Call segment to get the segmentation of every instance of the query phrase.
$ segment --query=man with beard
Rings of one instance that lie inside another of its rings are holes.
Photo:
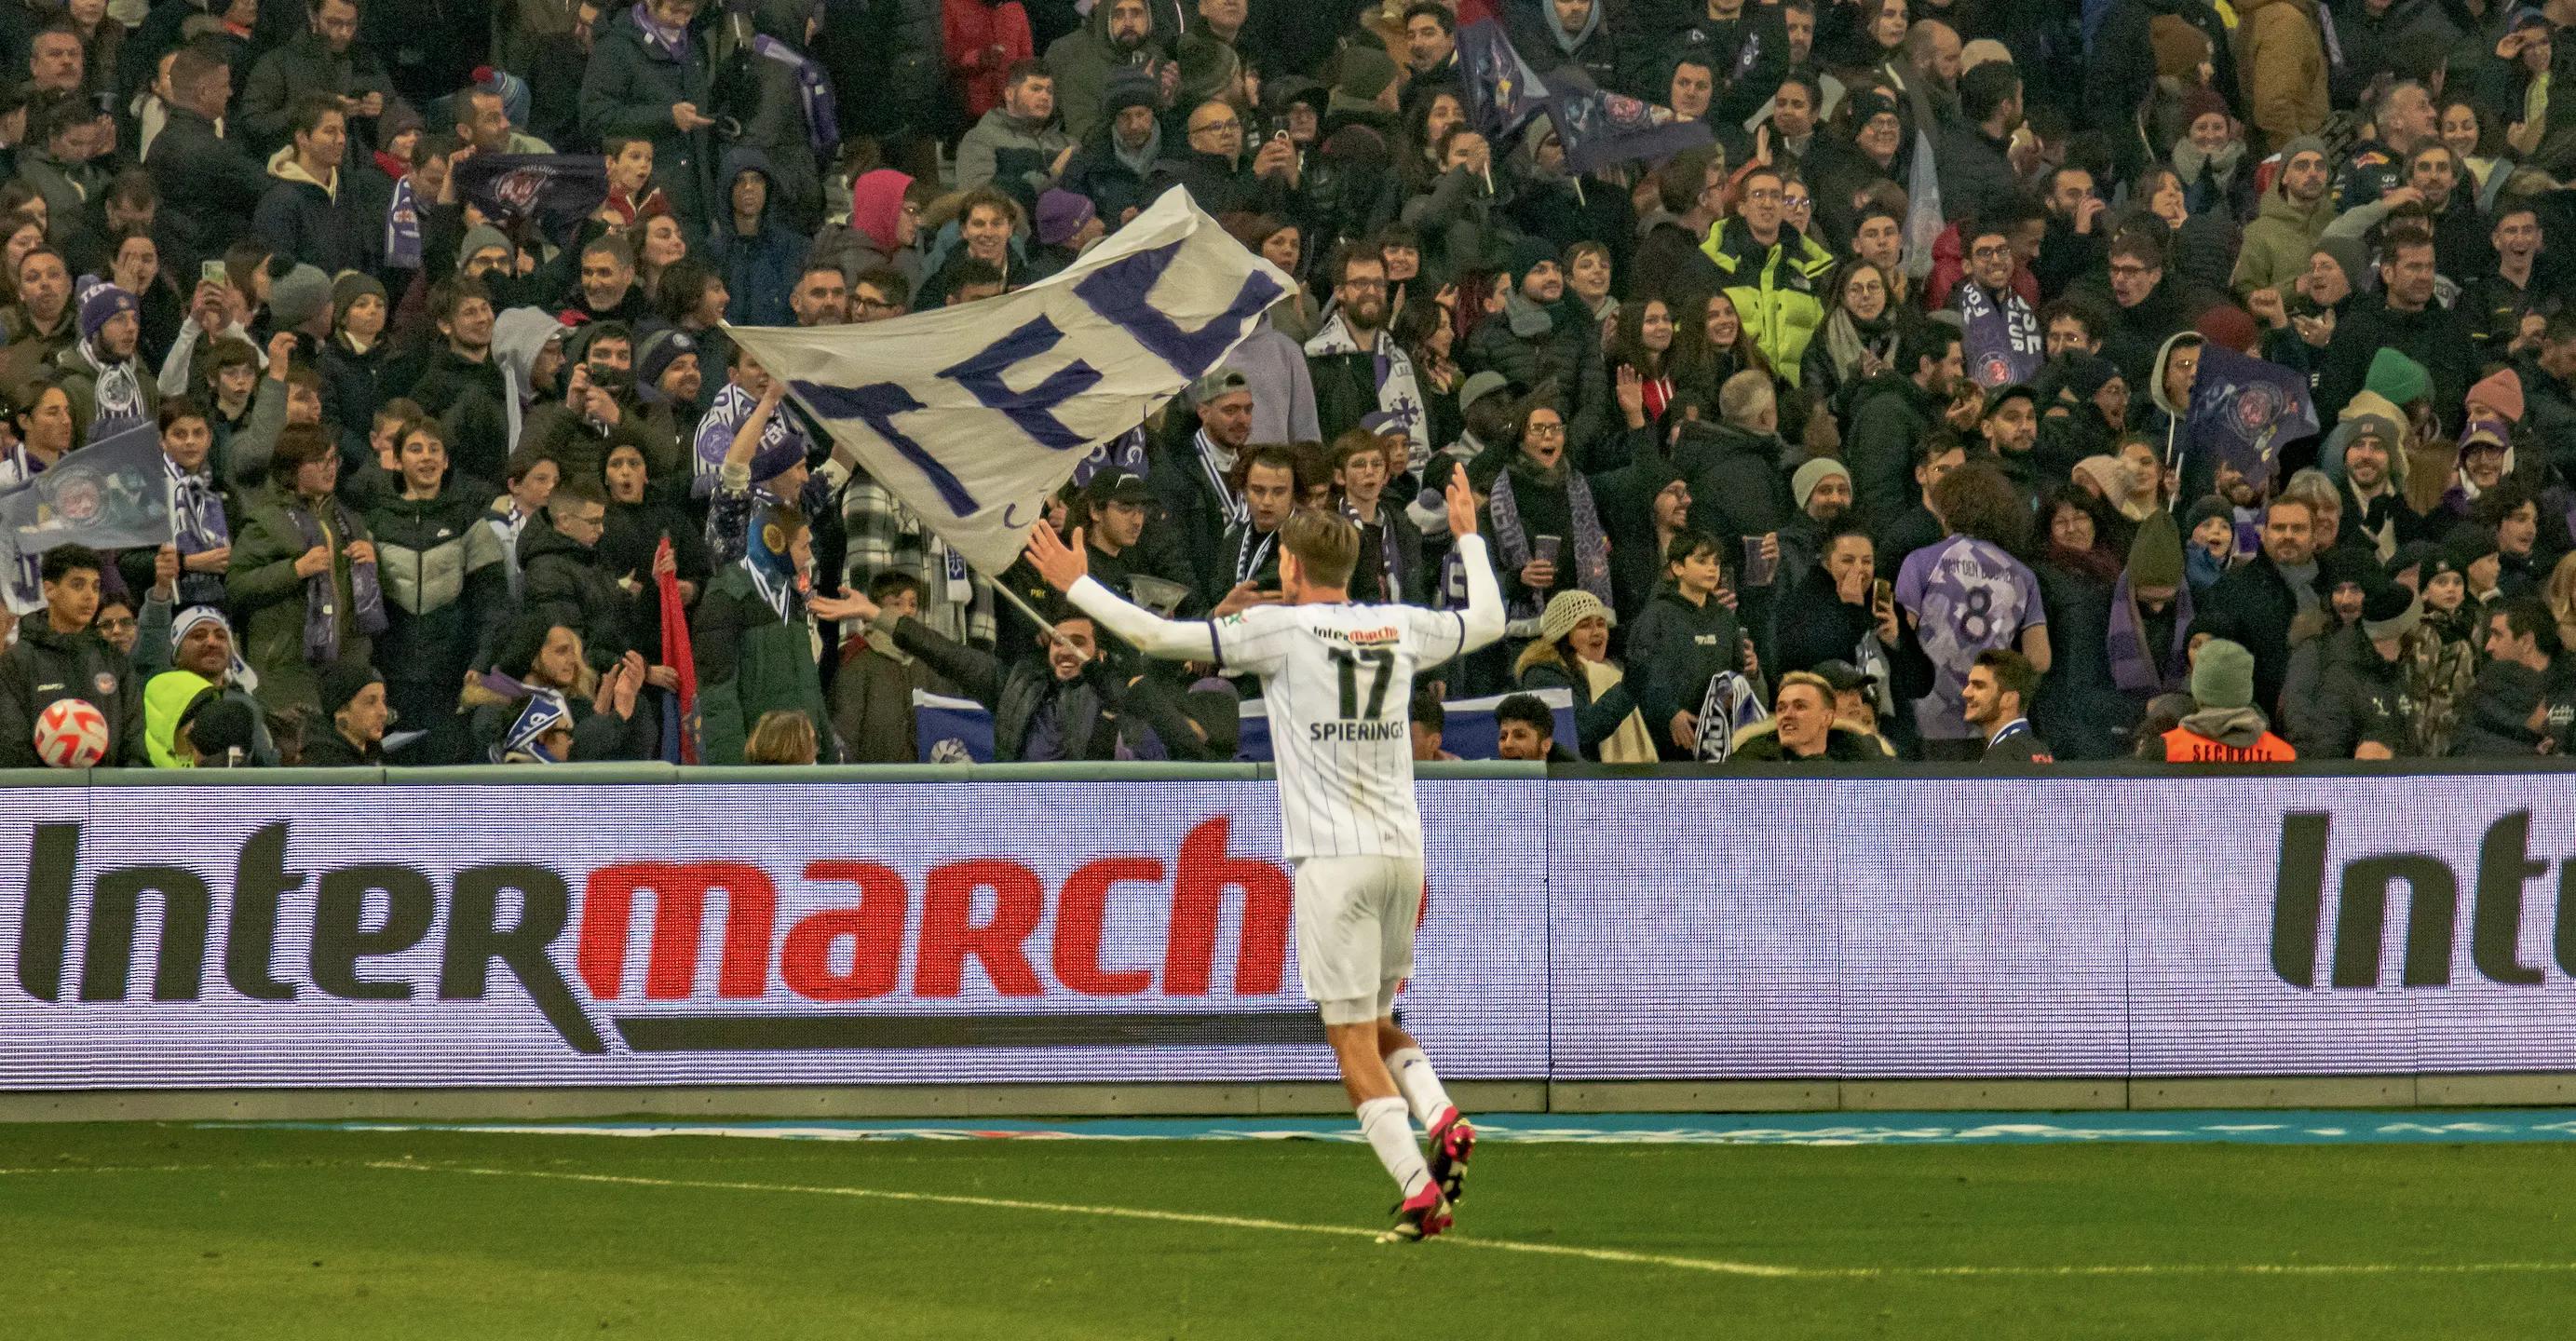
[[[2001,214],[1957,229],[1967,255],[1967,273],[1950,295],[1950,306],[1960,312],[1967,372],[1976,385],[1988,389],[2029,381],[2041,368],[2045,341],[2036,313],[2013,285],[2017,258],[2012,244],[2013,225]]]
[[[2054,170],[2047,176],[2042,200],[2048,216],[2038,259],[2031,265],[2043,302],[2055,302],[2074,281],[2101,268],[2108,229],[2101,220],[2108,208],[2089,169],[2068,165]]]
[[[1159,83],[1166,100],[1178,84],[1178,65],[1170,60],[1167,36],[1157,31],[1158,24],[1146,0],[1114,0],[1094,7],[1081,28],[1048,45],[1044,65],[1054,75],[1058,105],[1064,112],[1066,133],[1077,140],[1087,139],[1106,114],[1104,96],[1114,76],[1124,69],[1141,67]]]
[[[1780,570],[1777,584],[1781,590],[1795,589],[1820,559],[1828,534],[1851,513],[1853,496],[1850,472],[1838,459],[1819,457],[1802,463],[1790,477],[1790,494],[1797,513],[1779,530]]]
[[[62,386],[71,399],[76,420],[87,427],[87,440],[94,441],[154,419],[158,413],[158,385],[138,361],[139,309],[135,296],[114,284],[92,284],[81,300],[79,314],[80,341],[57,357],[63,372]]]
[[[275,766],[280,756],[252,691],[248,669],[237,656],[233,631],[220,609],[210,605],[189,606],[171,616],[168,606],[175,588],[166,581],[149,591],[142,622],[151,626],[148,637],[139,639],[133,666],[143,687],[146,754],[152,767],[186,767],[173,739],[183,711],[208,689],[248,710],[254,726],[250,762],[259,766]],[[456,681],[447,683],[452,707]]]
[[[1248,379],[1238,370],[1221,366],[1200,379],[1188,391],[1186,404],[1195,411],[1196,429],[1189,436],[1154,453],[1146,476],[1192,573],[1203,576],[1215,568],[1222,536],[1245,515],[1233,482],[1239,458],[1249,442],[1253,401]]]
[[[2300,136],[2284,146],[2278,179],[2262,198],[2256,219],[2245,228],[2242,246],[2230,285],[2241,298],[2264,288],[2285,291],[2306,270],[2317,241],[2337,215],[2328,191],[2328,167],[2324,140],[2314,136]]]
[[[848,324],[850,317],[850,284],[837,264],[826,261],[808,261],[788,299],[797,326],[810,329]]]
[[[2436,263],[2433,236],[2419,224],[2408,223],[2385,230],[2380,246],[2381,295],[2356,298],[2322,356],[2316,401],[2319,418],[2338,413],[2364,386],[2370,365],[2382,348],[2395,349],[2422,365],[2432,377],[2432,401],[2446,432],[2457,432],[2465,393],[2472,379],[2474,344],[2460,314],[2435,302]]]
[[[1152,80],[1140,74],[1123,74],[1111,83],[1098,124],[1067,163],[1058,185],[1090,199],[1103,220],[1114,225],[1123,222],[1150,202],[1145,187],[1162,155],[1162,132],[1158,117],[1160,90]]]
[[[2403,435],[2398,424],[2382,415],[2368,413],[2347,420],[2353,427],[2352,437],[2344,445],[2342,477],[2338,486],[2343,503],[2341,535],[2347,542],[2367,545],[2381,564],[2393,559],[2399,546],[2421,537],[2425,521],[2409,504],[2401,487]]]
[[[2251,657],[2252,695],[2247,701],[2257,706],[2277,705],[2288,668],[2292,625],[2321,606],[2314,541],[2315,513],[2309,502],[2287,497],[2274,500],[2264,515],[2261,554],[2229,572],[2210,589],[2203,615],[2216,614],[2229,617]]]
[[[606,456],[619,445],[633,445],[650,462],[660,462],[675,470],[679,460],[676,438],[656,432],[637,393],[633,372],[633,332],[620,322],[605,322],[590,327],[578,336],[580,361],[567,372],[565,397],[536,407],[527,417],[520,442],[557,463],[563,479],[603,480]],[[691,414],[688,422],[693,430],[698,416]]]
[[[2055,762],[2048,745],[2035,734],[2026,715],[2031,703],[2036,700],[2040,676],[2026,657],[2011,649],[1990,649],[1979,654],[1970,671],[1963,692],[1967,721],[1987,736],[1982,758],[1984,763],[2043,764]]]
[[[1417,469],[1431,448],[1429,425],[1411,360],[1389,331],[1389,289],[1384,260],[1375,249],[1346,244],[1333,255],[1328,267],[1333,279],[1334,314],[1304,347],[1320,433],[1327,442],[1361,426],[1369,416],[1384,413],[1398,416],[1389,431],[1401,432],[1408,441],[1404,456],[1389,463],[1398,474]]]
[[[1143,476],[1110,466],[1093,475],[1080,498],[1088,518],[1076,516],[1072,524],[1086,533],[1090,571],[1095,579],[1127,599],[1147,608],[1177,609],[1194,606],[1195,575],[1168,535],[1158,532],[1148,541],[1149,523],[1155,511],[1155,495]],[[1182,593],[1178,606],[1145,598],[1134,589],[1135,578],[1170,584]]]
[[[1587,460],[1608,422],[1610,397],[1596,326],[1580,303],[1566,303],[1562,265],[1546,244],[1524,239],[1513,246],[1504,283],[1516,276],[1519,282],[1505,289],[1503,310],[1477,326],[1467,339],[1461,366],[1470,374],[1491,369],[1517,385],[1543,391],[1566,423],[1568,452],[1579,464]],[[1753,315],[1747,311],[1746,326],[1753,327]]]

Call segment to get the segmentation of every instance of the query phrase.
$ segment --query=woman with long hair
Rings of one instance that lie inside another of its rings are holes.
[[[1662,421],[1676,398],[1674,376],[1676,333],[1670,304],[1662,297],[1647,297],[1628,308],[1630,319],[1620,322],[1608,362],[1614,386],[1632,372],[1640,389],[1640,401],[1631,430]]]
[[[1893,285],[1886,271],[1872,262],[1855,258],[1844,262],[1829,278],[1824,298],[1829,313],[1818,338],[1811,342],[1803,357],[1800,389],[1814,406],[1841,419],[1847,410],[1848,392],[1892,364],[1899,333],[1893,311]]]
[[[1688,414],[1713,421],[1718,418],[1717,391],[1736,372],[1752,369],[1773,374],[1730,296],[1721,289],[1701,297],[1683,299],[1677,306],[1674,371],[1675,394]]]

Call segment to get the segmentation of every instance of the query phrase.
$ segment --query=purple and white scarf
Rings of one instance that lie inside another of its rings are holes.
[[[2190,627],[2194,618],[2191,592],[2187,582],[2176,590],[2172,642],[2161,658],[2151,659],[2144,645],[2144,618],[2127,573],[2123,573],[2113,588],[2105,648],[2115,687],[2130,695],[2144,696],[2183,691],[2188,685],[2187,652]]]
[[[332,571],[327,569],[307,580],[307,606],[303,648],[307,663],[319,666],[337,662],[341,655],[336,586]],[[375,563],[353,559],[349,565],[349,583],[353,606],[352,619],[359,631],[370,636],[383,631],[388,625]],[[335,500],[324,500],[332,515],[327,540],[324,526],[311,509],[290,503],[286,510],[309,548],[335,539],[344,547],[355,532],[345,509]]]
[[[819,160],[827,165],[833,160],[840,138],[836,101],[828,79],[816,62],[782,41],[767,35],[757,35],[751,43],[751,50],[761,57],[786,65],[795,73],[798,93],[810,144]]]
[[[385,263],[388,268],[417,270],[422,267],[423,242],[421,224],[411,179],[406,175],[394,182],[386,218],[386,233],[384,247]]]
[[[1578,585],[1610,606],[1613,596],[1604,534],[1587,479],[1568,468],[1565,473],[1565,486],[1573,522],[1573,565]],[[1503,572],[1516,572],[1533,558],[1531,544],[1518,513],[1512,471],[1507,469],[1496,478],[1489,500],[1495,543]],[[1510,612],[1514,618],[1537,618],[1545,602],[1534,592],[1525,596]]]
[[[1979,386],[1988,390],[2029,381],[2037,372],[2045,354],[2045,340],[2033,312],[2017,293],[2006,287],[1999,305],[1972,279],[1956,286],[1956,301],[1963,320],[1963,350],[1969,375]]]
[[[687,26],[664,26],[650,17],[648,0],[638,0],[629,13],[647,46],[673,61],[684,63],[688,60],[691,46]]]

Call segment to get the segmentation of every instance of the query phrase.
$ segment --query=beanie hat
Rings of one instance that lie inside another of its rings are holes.
[[[2185,84],[2198,84],[2198,67],[2211,59],[2211,44],[2208,38],[2186,20],[2171,14],[2159,14],[2151,21],[2149,37],[2157,74]]]
[[[1487,368],[1469,376],[1462,385],[1457,400],[1458,410],[1462,415],[1474,404],[1488,395],[1508,390],[1510,380],[1499,372]]]
[[[332,300],[332,290],[329,278],[319,269],[309,264],[299,263],[284,276],[273,281],[270,300],[273,329],[285,332],[299,329],[329,307]]]
[[[2179,587],[2185,582],[2186,573],[2181,537],[2169,512],[2162,508],[2151,512],[2139,525],[2128,554],[2126,574],[2133,590],[2139,587]]]
[[[1825,478],[1840,475],[1848,483],[1851,477],[1847,467],[1837,459],[1819,457],[1805,462],[1794,472],[1791,483],[1795,505],[1803,511],[1814,491]]]
[[[2392,581],[2411,568],[2417,570],[2418,587],[2432,575],[2424,566],[2440,554],[2440,546],[2434,542],[2425,540],[2413,540],[2401,544],[2383,567],[2384,572]]]
[[[2444,557],[2452,567],[2464,574],[2474,563],[2499,553],[2495,531],[2491,527],[2470,523],[2455,527],[2446,537]]]
[[[1352,46],[1344,49],[1341,55],[1339,75],[1334,86],[1335,101],[1348,101],[1364,104],[1372,102],[1395,80],[1397,72],[1393,59],[1382,50],[1369,47]]]
[[[1895,96],[1883,87],[1874,84],[1866,87],[1850,89],[1846,92],[1845,102],[1850,108],[1851,126],[1857,129],[1865,126],[1879,114],[1895,115],[1902,121],[1905,115]]]
[[[2404,441],[2403,433],[2395,422],[2384,415],[2374,413],[2348,414],[2342,422],[2353,430],[2346,442],[2347,450],[2351,442],[2364,438],[2376,439],[2383,449],[2391,454],[2393,462]]]
[[[115,285],[89,278],[82,287],[77,322],[79,337],[85,341],[94,340],[106,323],[121,313],[139,313],[139,307],[134,295]]]
[[[1615,623],[1615,617],[1599,598],[1586,590],[1575,588],[1558,593],[1547,602],[1540,619],[1540,632],[1542,640],[1551,644],[1565,637],[1587,618],[1600,617]]]
[[[2359,239],[2342,236],[2326,236],[2320,238],[2312,249],[2311,255],[2324,254],[2334,261],[2343,272],[2347,281],[2356,289],[2362,287],[2368,275],[2366,251]]]
[[[2194,658],[2189,690],[2196,705],[2204,709],[2239,709],[2251,707],[2254,696],[2254,660],[2250,652],[2239,643],[2221,637],[2203,645]]]
[[[2331,163],[2333,156],[2326,143],[2320,136],[2311,134],[2295,136],[2280,149],[2280,159],[2283,166],[2302,153],[2313,152]],[[2286,195],[2286,185],[2279,187]]]
[[[2345,585],[2360,586],[2366,593],[2378,590],[2386,581],[2373,551],[2355,547],[2338,545],[2323,552],[2315,561],[2319,570],[2318,587],[2329,593]]]
[[[2467,399],[2479,401],[2509,421],[2519,423],[2523,418],[2526,408],[2525,396],[2517,371],[2507,367],[2473,385],[2467,394]]]
[[[1037,201],[1035,229],[1039,242],[1047,246],[1062,246],[1096,215],[1096,207],[1090,199],[1077,193],[1060,189],[1049,189]]]
[[[2361,622],[2364,636],[2374,641],[2401,637],[2415,630],[2421,619],[2421,608],[2414,593],[2393,584],[2371,593],[2365,601]]]
[[[1321,157],[1327,161],[1361,167],[1382,167],[1387,163],[1389,155],[1385,137],[1369,126],[1352,122],[1333,131],[1322,144]]]
[[[1103,97],[1104,121],[1115,121],[1121,112],[1132,107],[1142,107],[1159,112],[1161,99],[1160,83],[1137,67],[1122,68],[1108,80]]]
[[[2065,363],[2062,386],[2082,400],[2089,401],[2111,380],[2120,375],[2116,364],[2100,355],[2087,353],[2062,356]]]
[[[2234,510],[2232,505],[2223,498],[2213,495],[2201,499],[2187,510],[2183,527],[2184,534],[2195,532],[2203,522],[2215,519],[2228,521],[2232,527],[2234,523]]]
[[[469,230],[460,244],[456,262],[461,268],[480,252],[497,248],[515,255],[517,248],[501,230],[485,223]]]
[[[666,327],[657,331],[644,341],[636,356],[637,386],[647,388],[656,387],[661,377],[680,356],[698,352],[698,342],[688,333],[677,328]]]
[[[388,297],[384,284],[373,276],[356,270],[343,270],[333,280],[330,292],[336,315],[345,315],[361,297],[371,295],[385,301]]]
[[[2365,388],[2384,397],[2393,404],[2402,407],[2429,396],[2431,388],[2429,374],[2423,365],[2396,349],[2383,347],[2375,353],[2365,378]]]
[[[2215,114],[2224,117],[2229,115],[2229,108],[2224,98],[2213,89],[2203,86],[2195,88],[2185,96],[2182,103],[2183,125],[2187,133],[2190,126],[2204,115]]]
[[[344,707],[371,684],[381,682],[382,676],[364,660],[345,659],[323,666],[318,677],[318,697],[323,716],[328,718]]]
[[[1499,248],[1498,268],[1515,279],[1524,278],[1541,263],[1557,263],[1558,257],[1556,249],[1546,241],[1523,235],[1516,235]]]

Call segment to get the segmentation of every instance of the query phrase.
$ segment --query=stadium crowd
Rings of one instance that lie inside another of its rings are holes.
[[[1067,616],[1050,636],[995,591],[1045,600],[1026,567],[986,579],[844,453],[727,335],[724,324],[834,326],[989,298],[1053,274],[1173,186],[1301,283],[1221,368],[1087,463],[1049,518],[1084,535],[1094,574],[1162,611],[1224,614],[1276,596],[1277,527],[1297,507],[1338,508],[1364,531],[1353,598],[1458,602],[1439,490],[1459,470],[1483,501],[1514,636],[1443,673],[1414,709],[1417,753],[1441,758],[1441,698],[1570,690],[1577,740],[1530,698],[1502,704],[1503,754],[1625,762],[1702,757],[1726,688],[1777,713],[1731,735],[1734,757],[1833,760],[2533,756],[2576,746],[2576,311],[2568,308],[2576,191],[2576,0],[1388,0],[1387,7],[1197,0],[0,0],[0,488],[137,424],[158,429],[176,525],[173,545],[31,558],[0,674],[0,765],[35,765],[44,709],[79,696],[107,719],[110,764],[917,759],[914,689],[981,699],[1004,760],[1232,757],[1239,691],[1211,668],[1148,668]],[[1649,139],[1703,122],[1689,147],[1573,167],[1555,116],[1498,126],[1461,29],[1489,18],[1552,93],[1598,88],[1653,104]],[[475,158],[579,155],[591,192],[559,232],[477,193]],[[2251,354],[2312,401],[2317,425],[2222,446],[2281,396],[2194,397],[2204,364]]]

